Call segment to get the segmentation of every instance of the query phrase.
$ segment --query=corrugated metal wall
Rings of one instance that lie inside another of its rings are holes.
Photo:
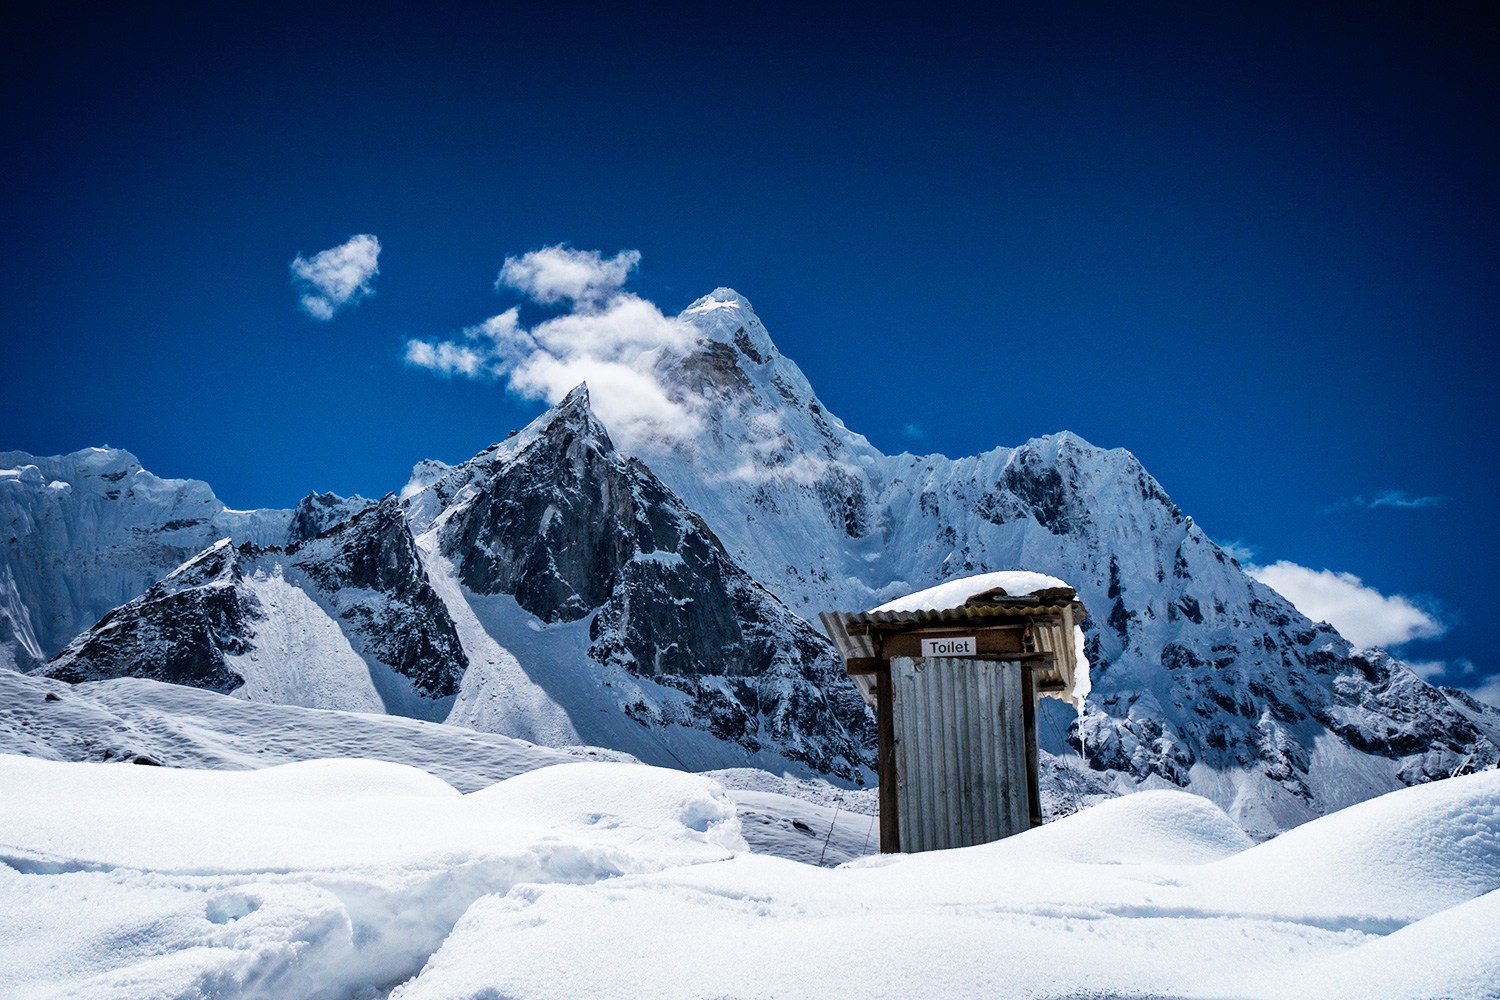
[[[900,848],[904,853],[967,846],[993,841],[1029,829],[1029,803],[1021,664],[962,658],[896,658],[891,661],[896,766],[898,775]]]

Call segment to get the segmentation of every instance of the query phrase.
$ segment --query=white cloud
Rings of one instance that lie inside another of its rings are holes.
[[[445,376],[460,375],[468,377],[478,377],[485,367],[485,358],[479,351],[467,346],[450,342],[431,343],[413,340],[408,342],[405,357],[408,363],[428,369]]]
[[[780,457],[770,462],[754,457],[763,450],[753,442],[741,451],[741,461],[724,477],[730,480],[756,483],[767,482],[790,482],[810,484],[825,478],[832,472],[837,471],[851,477],[857,475],[857,470],[848,464],[799,451]]]
[[[638,250],[625,250],[608,259],[595,251],[577,251],[556,245],[505,261],[497,286],[514,288],[540,304],[568,303],[568,311],[527,328],[515,307],[463,331],[457,339],[437,342],[409,341],[405,360],[443,375],[504,380],[510,390],[523,397],[557,404],[578,383],[588,382],[592,407],[619,443],[632,447],[652,438],[688,439],[702,427],[702,417],[696,402],[671,398],[656,377],[655,367],[665,351],[690,348],[698,336],[691,324],[665,315],[653,304],[621,288],[640,257]]]
[[[907,438],[913,440],[921,440],[926,436],[923,427],[918,423],[907,423],[903,425],[902,434]]]
[[[362,234],[351,238],[345,243],[318,253],[309,259],[297,255],[290,265],[294,285],[300,293],[300,306],[315,319],[329,321],[342,308],[373,294],[373,283],[378,271],[378,257],[382,246],[374,235]]]
[[[530,252],[518,257],[507,257],[496,281],[497,289],[506,287],[516,290],[539,304],[552,304],[560,302],[594,303],[607,299],[622,289],[632,270],[638,265],[641,256],[638,250],[623,250],[612,257],[605,259],[599,251],[581,251],[558,245]]]
[[[1473,678],[1479,671],[1471,659],[1460,657],[1450,661],[1441,660],[1423,661],[1402,661],[1406,667],[1423,679],[1434,684],[1455,685],[1466,689],[1476,687],[1474,680],[1462,681],[1457,678]],[[1481,688],[1489,684],[1491,692],[1500,696],[1500,677],[1485,678],[1485,683],[1476,686]]]
[[[1403,509],[1419,509],[1439,507],[1445,503],[1445,498],[1431,495],[1422,496],[1414,495],[1402,490],[1386,490],[1370,496],[1359,495],[1341,500],[1324,509],[1324,513],[1350,508],[1378,509],[1382,508]]]
[[[1438,637],[1446,628],[1430,614],[1401,595],[1386,596],[1367,586],[1356,575],[1325,570],[1313,570],[1288,561],[1279,561],[1269,566],[1248,568],[1251,576],[1276,590],[1308,617],[1331,624],[1356,647],[1393,647],[1417,639]]]
[[[1477,687],[1469,689],[1469,693],[1478,699],[1500,709],[1500,676],[1493,676]]]

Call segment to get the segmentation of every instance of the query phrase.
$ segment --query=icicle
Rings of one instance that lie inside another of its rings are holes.
[[[1079,754],[1081,762],[1087,767],[1084,722],[1087,696],[1091,690],[1090,664],[1084,652],[1085,639],[1082,627],[1074,625],[1073,635],[1075,659],[1073,685],[1070,698],[1077,712]]]

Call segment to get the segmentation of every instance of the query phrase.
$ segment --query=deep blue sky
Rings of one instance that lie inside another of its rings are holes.
[[[1465,685],[1500,667],[1500,641],[1486,625],[1500,596],[1495,571],[1497,244],[1497,36],[1483,4],[1222,9],[1220,4],[1029,4],[1016,11],[822,14],[802,8],[639,10],[570,5],[390,13],[370,4],[310,9],[204,4],[174,8],[55,3],[4,5],[0,74],[6,152],[0,160],[0,446],[50,454],[104,442],[131,449],[157,474],[207,479],[230,506],[289,505],[310,489],[377,495],[400,486],[418,458],[464,459],[537,412],[491,385],[437,379],[400,362],[404,339],[445,337],[509,305],[491,289],[503,257],[553,243],[644,255],[634,289],[672,312],[720,284],[741,290],[833,410],[884,449],[966,454],[1068,427],[1099,445],[1129,447],[1213,537],[1254,546],[1257,558],[1357,573],[1370,587],[1429,600],[1451,631],[1406,650],[1413,659],[1473,660]],[[287,264],[361,232],[384,244],[376,296],[321,325],[298,311]],[[1418,509],[1329,507],[1391,489],[1442,500]]]

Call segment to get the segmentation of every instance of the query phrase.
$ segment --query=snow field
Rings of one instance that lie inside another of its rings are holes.
[[[411,765],[439,777],[461,791],[473,791],[538,767],[581,759],[630,760],[629,755],[593,748],[562,752],[501,735],[387,715],[313,709],[248,701],[207,691],[138,678],[126,678],[72,685],[54,680],[0,671],[0,751],[54,760],[92,761],[143,758],[174,768],[245,770],[320,758],[357,757]]]
[[[376,713],[385,712],[385,706],[372,681],[369,667],[352,646],[335,621],[301,588],[286,580],[279,562],[269,572],[262,568],[245,578],[245,584],[266,611],[265,619],[254,624],[255,644],[248,653],[225,656],[229,666],[245,680],[232,695],[249,700],[306,707]]]
[[[1493,852],[1500,773],[1490,773],[1400,792],[1299,829],[1297,840],[1254,847],[1217,807],[1185,793],[1147,793],[1115,800],[1006,841],[957,851],[865,859],[829,872],[757,855],[589,885],[530,886],[476,902],[419,977],[392,992],[393,1000],[634,996],[700,997],[955,996],[1058,997],[1494,997],[1500,978],[1500,952],[1493,918],[1500,906]],[[1337,885],[1353,871],[1370,873],[1345,902]]]
[[[483,626],[465,595],[454,565],[439,550],[440,525],[416,537],[432,587],[447,609],[470,663],[462,679],[458,695],[446,722],[471,728],[499,732],[553,746],[567,746],[583,743],[565,711],[528,675],[513,653],[498,643]]]
[[[1398,997],[1494,998],[1500,968],[1500,771],[1393,792],[1257,846],[1208,800],[1181,792],[1148,792],[1112,800],[1006,841],[955,851],[863,858],[831,870],[747,851],[747,839],[813,862],[825,829],[798,830],[787,818],[829,815],[834,855],[852,855],[870,816],[797,799],[738,771],[724,776],[746,787],[730,794],[709,778],[632,764],[587,763],[541,768],[464,796],[433,776],[400,765],[358,760],[313,761],[250,772],[201,772],[0,757],[0,786],[8,791],[0,832],[0,997],[294,996],[340,998],[949,996]],[[738,813],[776,828],[745,839]]]
[[[719,785],[697,776],[628,764],[582,763],[533,771],[466,796],[412,767],[368,761],[324,760],[240,773],[62,763],[0,755],[0,784],[8,793],[0,834],[0,997],[156,998],[178,996],[317,997],[379,996],[416,973],[472,902],[481,897],[558,879],[582,883],[660,868],[724,859],[745,849],[733,804]]]

